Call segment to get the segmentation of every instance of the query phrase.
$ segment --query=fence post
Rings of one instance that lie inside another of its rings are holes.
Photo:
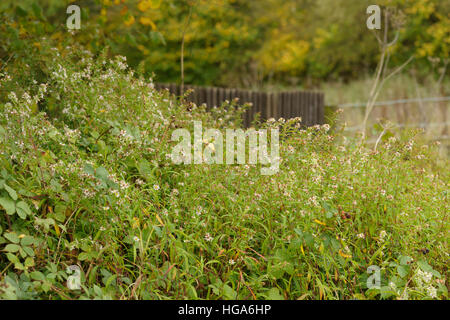
[[[319,104],[319,120],[320,124],[324,124],[325,123],[324,114],[324,105],[325,103],[324,98],[324,94],[322,93],[320,93]]]
[[[310,91],[307,91],[306,95],[307,99],[307,106],[306,113],[308,121],[307,122],[307,126],[311,126],[313,121],[312,120],[312,110],[313,112],[312,103],[312,96]]]
[[[216,107],[214,106],[219,107],[220,103],[218,100],[217,93],[217,91],[218,89],[214,87],[212,89],[211,87],[212,94],[211,92],[212,96],[212,106],[211,104],[210,108]]]
[[[256,116],[256,114],[260,114],[260,105],[258,99],[258,93],[255,91],[251,91],[251,94],[253,106],[253,119],[251,120],[254,120]],[[260,117],[259,118],[260,120]]]
[[[301,101],[301,94],[300,92],[296,92],[295,95],[295,103],[294,116],[297,117],[301,117],[300,113]]]
[[[269,108],[268,93],[266,92],[262,92],[260,93],[261,97],[261,102],[263,113],[263,117],[264,121],[267,121],[269,118]]]
[[[301,116],[303,120],[303,125],[306,126],[308,125],[307,108],[308,101],[308,97],[307,92],[302,92],[301,95]]]
[[[248,128],[253,120],[253,119],[254,105],[250,106],[247,112],[247,124]],[[244,99],[246,103],[252,103],[251,98],[251,93],[249,90],[245,90],[244,93]]]
[[[294,97],[295,93],[293,91],[289,91],[289,118],[293,118],[294,108],[294,101],[295,103]]]
[[[276,110],[276,118],[277,120],[281,118],[282,112],[282,92],[278,92],[277,94],[276,101],[277,105]]]

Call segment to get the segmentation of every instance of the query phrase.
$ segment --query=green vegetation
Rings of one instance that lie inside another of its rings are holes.
[[[207,114],[202,106],[189,105],[153,88],[152,81],[134,73],[123,57],[109,58],[107,54],[94,55],[77,47],[52,49],[42,42],[40,59],[18,60],[3,70],[0,79],[3,96],[0,109],[0,297],[12,299],[186,299],[447,299],[449,184],[448,159],[437,159],[435,145],[424,145],[419,132],[409,131],[396,138],[385,134],[375,148],[362,144],[325,125],[303,129],[296,120],[255,123],[256,127],[279,127],[282,159],[279,174],[272,176],[261,176],[258,166],[191,165],[175,166],[167,157],[173,145],[170,139],[173,128],[192,128],[192,120],[201,120],[205,127],[226,129],[240,126],[238,113],[232,103]],[[81,290],[69,290],[66,285],[68,276],[67,267],[75,264],[81,267]],[[367,268],[373,264],[381,268],[381,289],[367,288]]]
[[[362,113],[333,114],[328,124],[304,129],[299,119],[254,122],[256,128],[279,127],[282,159],[278,175],[261,176],[259,165],[174,165],[168,157],[174,145],[170,135],[175,128],[192,128],[194,120],[202,121],[203,127],[223,129],[240,127],[242,109],[234,100],[210,111],[154,89],[153,82],[180,82],[183,38],[185,82],[193,84],[269,88],[284,87],[321,88],[326,91],[328,104],[367,101],[373,81],[370,77],[380,60],[379,43],[366,26],[368,0],[81,0],[75,2],[82,8],[81,30],[66,30],[67,6],[74,1],[46,0],[0,1],[0,299],[448,299],[449,161],[440,155],[437,141],[430,144],[420,130],[386,130],[370,122],[374,144],[346,134],[339,128],[344,120],[360,125]],[[389,71],[396,68],[413,56],[408,75],[391,79],[378,98],[382,100],[448,95],[446,72],[449,61],[449,2],[437,0],[385,0],[377,2],[390,12],[389,40],[398,32],[398,40],[386,53]],[[448,104],[419,106],[416,119],[396,107],[397,118],[385,108],[375,109],[372,116],[402,122],[446,122]],[[368,288],[369,265],[381,268],[381,288]],[[81,271],[81,289],[74,289],[67,285],[75,274],[67,269],[76,265]],[[435,136],[446,134],[446,125],[437,128]]]

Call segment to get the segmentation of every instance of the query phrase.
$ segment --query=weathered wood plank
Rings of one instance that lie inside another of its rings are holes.
[[[254,119],[258,112],[262,121],[272,118],[278,119],[281,118],[288,119],[298,117],[302,117],[302,125],[307,126],[325,123],[324,114],[324,107],[325,99],[324,94],[320,92],[302,91],[293,91],[271,92],[211,87],[201,87],[189,85],[185,85],[185,92],[191,89],[195,90],[187,97],[187,101],[191,101],[198,105],[207,104],[209,109],[215,106],[220,107],[226,100],[231,101],[236,98],[240,99],[238,105],[242,105],[250,102],[253,106],[246,111],[243,115],[243,124],[248,127]],[[154,85],[156,90],[163,90],[167,89],[170,94],[179,97],[181,94],[181,86],[173,83],[155,83]]]

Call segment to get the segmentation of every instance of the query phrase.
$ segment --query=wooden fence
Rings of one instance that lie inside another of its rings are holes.
[[[309,126],[324,123],[324,94],[319,92],[299,91],[264,92],[258,91],[235,89],[228,89],[213,87],[201,87],[185,85],[185,91],[192,89],[194,90],[187,99],[199,105],[205,103],[208,108],[219,106],[226,100],[230,101],[235,98],[239,98],[239,103],[242,104],[250,102],[253,106],[243,115],[243,122],[246,127],[249,127],[256,114],[260,114],[261,119],[266,120],[270,118],[278,119],[283,118],[288,119],[297,117],[301,117],[304,125]],[[170,93],[178,96],[181,95],[181,89],[179,85],[173,84],[155,84],[156,89],[168,89]]]

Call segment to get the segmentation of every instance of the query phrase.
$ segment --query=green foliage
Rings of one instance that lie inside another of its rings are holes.
[[[141,71],[148,77],[154,73],[158,82],[180,82],[181,41],[185,40],[185,82],[194,84],[236,86],[253,86],[275,81],[288,84],[298,84],[308,80],[335,78],[350,80],[372,72],[377,65],[379,52],[378,43],[366,26],[366,8],[373,2],[357,0],[262,0],[256,1],[234,0],[159,0],[114,0],[76,1],[82,10],[81,30],[69,32],[65,27],[67,2],[54,0],[29,0],[20,2],[7,0],[0,4],[1,17],[0,36],[5,40],[0,48],[0,63],[5,64],[14,64],[18,71],[26,64],[39,65],[39,59],[49,50],[41,45],[42,38],[51,38],[63,56],[66,46],[75,44],[96,54],[108,47],[112,56],[121,55],[127,56],[130,66]],[[398,66],[411,56],[415,54],[417,67],[425,73],[431,70],[436,74],[449,57],[449,6],[446,1],[434,0],[388,0],[379,2],[385,11],[389,7],[395,17],[390,24],[390,37],[399,30],[399,42],[392,49],[392,67]],[[36,69],[33,74],[33,78],[40,78],[42,70]]]
[[[375,299],[409,298],[414,299],[447,298],[446,281],[448,231],[448,163],[445,159],[441,167],[436,161],[435,146],[423,145],[419,132],[409,131],[382,140],[376,151],[330,130],[329,125],[301,128],[298,119],[255,123],[255,127],[276,127],[280,129],[282,163],[278,175],[261,176],[259,165],[240,166],[206,165],[176,166],[167,157],[174,144],[169,139],[174,128],[193,128],[192,120],[202,121],[204,127],[224,129],[240,127],[240,115],[233,103],[211,111],[154,90],[152,81],[136,75],[127,65],[124,57],[109,58],[105,53],[96,57],[76,46],[60,51],[51,49],[38,67],[45,71],[39,79],[28,78],[19,89],[17,83],[19,76],[5,71],[0,80],[2,87],[14,88],[0,105],[0,297],[14,299],[186,299]],[[367,268],[377,264],[382,270],[382,286],[380,290],[366,288]],[[72,274],[66,270],[70,265],[79,265],[81,272],[81,289],[69,290],[66,283]]]

